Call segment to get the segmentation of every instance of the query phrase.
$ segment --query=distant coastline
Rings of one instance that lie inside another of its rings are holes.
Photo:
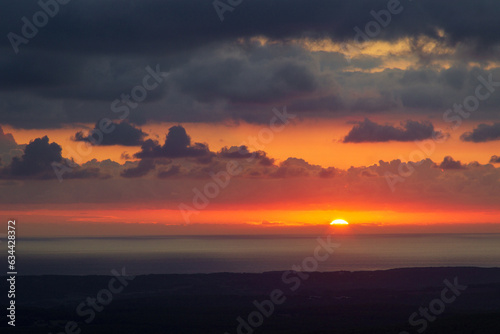
[[[156,274],[183,274],[229,272],[259,273],[280,270],[288,270],[295,264],[312,255],[317,243],[317,236],[282,235],[278,236],[214,236],[89,237],[19,239],[18,255],[20,268],[19,275],[107,275],[112,268],[126,267],[133,275]],[[449,266],[500,267],[500,234],[427,234],[381,235],[331,235],[332,240],[338,246],[328,259],[319,263],[318,271],[329,272],[343,270],[353,271],[368,270],[381,270],[405,267],[436,267]]]

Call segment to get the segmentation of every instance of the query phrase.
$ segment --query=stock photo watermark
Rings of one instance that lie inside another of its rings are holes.
[[[435,321],[439,315],[441,315],[446,309],[446,304],[450,304],[456,301],[456,300],[467,288],[467,286],[459,284],[457,276],[452,283],[446,278],[443,282],[446,287],[441,290],[440,297],[432,300],[428,305],[428,307],[420,307],[418,311],[411,314],[408,321],[412,327],[419,327],[415,332],[422,333],[428,328],[429,322]],[[403,331],[398,334],[411,334],[409,331]]]
[[[215,0],[212,4],[221,22],[225,21],[224,20],[224,13],[229,12],[233,12],[237,6],[238,6],[244,1],[242,0],[225,0],[227,1],[219,0]]]
[[[200,210],[206,209],[210,203],[210,200],[216,198],[220,193],[224,189],[228,186],[232,178],[239,175],[243,172],[243,168],[240,163],[235,160],[231,160],[226,163],[226,169],[217,173],[210,172],[209,174],[212,181],[206,183],[201,190],[196,187],[192,190],[194,194],[190,205],[182,203],[178,206],[185,222],[189,225],[192,214],[199,214]],[[270,121],[268,126],[261,129],[256,136],[249,136],[245,142],[241,143],[240,147],[244,146],[251,150],[255,150],[251,157],[244,159],[248,162],[252,162],[257,156],[255,151],[264,149],[265,145],[273,141],[275,133],[283,131],[286,125],[290,123],[290,119],[295,119],[296,115],[287,113],[286,105],[281,113],[276,107],[272,110],[274,115]],[[239,150],[239,154],[246,154],[246,151]]]
[[[8,289],[7,296],[9,300],[7,311],[8,311],[7,318],[11,321],[8,321],[8,325],[15,327],[16,317],[16,275],[17,275],[15,250],[16,246],[16,220],[12,219],[7,221],[7,234],[0,234],[1,238],[5,237],[7,240],[8,255],[7,258],[7,275]]]
[[[443,114],[442,119],[447,123],[451,123],[451,130],[455,131],[463,124],[463,120],[468,119],[472,113],[478,110],[482,102],[490,98],[496,90],[496,87],[500,87],[500,82],[494,81],[492,73],[488,73],[487,80],[483,75],[476,76],[479,83],[476,87],[473,94],[466,96],[461,103],[454,103],[452,108],[446,110]],[[444,132],[436,130],[431,139],[423,141],[414,141],[418,148],[410,153],[408,157],[408,163],[401,162],[398,167],[398,173],[385,172],[384,176],[387,183],[392,192],[396,192],[396,185],[403,182],[415,172],[417,167],[421,165],[426,158],[432,156],[436,149],[436,144],[440,144],[446,142],[447,136],[439,136],[438,134]],[[399,160],[405,160],[401,156]]]
[[[303,259],[299,265],[292,265],[290,270],[284,272],[281,277],[281,282],[292,292],[296,291],[309,277],[309,273],[317,271],[319,263],[327,261],[334,252],[336,248],[340,247],[340,244],[332,242],[330,234],[325,238],[317,238],[318,245],[314,248],[313,256],[309,256]],[[287,299],[283,289],[277,288],[270,292],[269,298],[260,302],[255,299],[252,303],[256,310],[249,313],[245,320],[242,316],[235,318],[238,324],[236,330],[236,334],[252,334],[256,329],[264,324],[265,319],[270,317],[274,314],[276,307],[283,304]],[[225,334],[229,334],[227,331]]]
[[[114,269],[110,272],[114,275],[109,281],[107,287],[98,291],[95,297],[88,297],[77,306],[76,313],[79,317],[84,318],[83,321],[87,324],[91,323],[96,318],[96,312],[102,312],[113,300],[115,295],[121,293],[128,284],[135,279],[135,276],[130,276],[125,273],[125,268],[121,268],[121,273]],[[55,334],[80,334],[82,330],[77,322],[73,321],[68,321],[64,327],[64,331],[59,332]],[[53,334],[51,331],[47,334]]]
[[[39,0],[37,3],[41,10],[37,11],[32,15],[31,20],[24,15],[21,19],[23,24],[20,30],[20,35],[13,32],[8,32],[7,37],[15,53],[18,54],[20,45],[27,44],[36,37],[40,30],[49,23],[50,19],[54,18],[60,12],[60,5],[66,5],[72,0]]]
[[[347,61],[351,62],[354,53],[359,52],[362,43],[371,41],[373,39],[379,36],[383,29],[387,28],[392,23],[393,16],[401,14],[403,12],[404,8],[400,0],[389,0],[387,3],[386,9],[381,9],[377,11],[371,9],[370,14],[374,19],[369,21],[362,27],[356,26],[352,29],[356,32],[353,38],[353,43],[342,43],[341,47],[344,52],[346,52],[345,56]],[[413,0],[406,0],[410,2]]]
[[[110,110],[114,113],[120,114],[118,118],[123,121],[129,116],[131,109],[136,109],[140,103],[146,100],[149,92],[157,89],[168,75],[168,72],[161,72],[159,63],[153,70],[149,65],[144,69],[147,73],[143,78],[141,83],[133,87],[129,93],[122,93],[119,98],[112,101],[110,105]],[[76,163],[68,160],[66,165],[55,161],[51,164],[57,179],[62,183],[64,173],[70,172],[83,161],[83,157],[91,154],[94,146],[98,146],[103,142],[105,135],[108,135],[114,131],[116,127],[110,118],[103,118],[98,123],[98,127],[91,130],[87,136],[87,140],[79,142],[76,146],[76,151],[69,146],[66,148],[69,152],[71,156],[75,159]]]

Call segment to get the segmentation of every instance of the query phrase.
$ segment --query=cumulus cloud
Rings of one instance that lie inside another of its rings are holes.
[[[302,159],[294,158],[289,158],[277,165],[275,159],[270,157],[263,151],[250,151],[246,145],[225,147],[216,153],[209,151],[207,147],[198,143],[192,144],[184,128],[180,126],[171,127],[167,136],[166,145],[161,146],[151,140],[146,141],[143,146],[143,150],[136,155],[142,160],[133,163],[122,171],[120,175],[126,178],[137,178],[144,177],[153,171],[157,171],[156,177],[162,179],[172,178],[203,179],[209,178],[210,174],[226,170],[228,162],[236,163],[239,170],[237,177],[242,178],[292,178],[301,177],[330,178],[334,177],[337,171],[334,167],[324,168],[318,165],[312,165]]]
[[[181,125],[170,127],[164,145],[159,145],[158,141],[150,140],[146,140],[141,147],[141,151],[134,155],[138,158],[181,158],[190,157],[202,159],[212,157],[213,153],[209,150],[208,145],[201,143],[197,143],[191,144],[191,139],[187,134],[186,130]]]
[[[364,209],[386,207],[388,202],[396,206],[407,204],[412,207],[421,205],[429,210],[438,209],[456,210],[458,204],[462,210],[495,207],[500,199],[500,194],[497,190],[500,176],[500,169],[490,165],[468,164],[467,169],[441,170],[436,168],[437,164],[428,159],[415,163],[403,163],[399,160],[385,161],[369,166],[352,167],[347,170],[335,170],[335,176],[327,178],[318,177],[322,167],[311,165],[298,159],[291,159],[283,165],[289,170],[281,170],[282,175],[272,175],[268,173],[278,170],[279,166],[268,168],[252,165],[269,174],[250,175],[251,170],[242,165],[244,171],[233,179],[220,195],[210,201],[215,205],[232,205],[239,204],[243,206],[258,207],[262,205],[289,203],[293,205],[312,205],[325,206],[337,203],[348,206],[359,207],[359,203],[363,203]],[[202,189],[208,182],[213,182],[208,173],[222,170],[224,164],[215,166],[199,165],[188,168],[180,159],[171,166],[166,166],[162,182],[158,182],[159,175],[149,172],[151,177],[99,180],[74,181],[57,184],[58,188],[45,197],[29,198],[30,201],[57,203],[146,203],[152,207],[177,209],[180,202],[191,203],[194,188]],[[37,188],[34,182],[23,182],[16,187],[3,185],[8,191],[9,197],[4,196],[5,191],[0,192],[2,203],[5,199],[12,203],[26,203],[26,193]],[[395,192],[391,192],[386,175],[389,172],[397,175],[401,178],[395,187]],[[415,170],[402,177],[398,173],[403,165],[404,171]],[[80,191],[71,191],[75,186],[73,182],[77,183]],[[172,166],[179,166],[179,173],[172,176],[178,169]],[[244,159],[238,161],[243,164]]]
[[[154,159],[146,158],[141,160],[140,160],[137,166],[126,169],[122,171],[121,176],[127,178],[136,178],[141,177],[146,175],[151,171],[155,169],[155,163]]]
[[[50,179],[58,177],[52,164],[55,163],[59,166],[64,166],[70,171],[64,174],[64,178],[81,178],[104,177],[97,168],[81,168],[71,162],[72,167],[68,167],[68,161],[62,157],[62,147],[55,142],[49,143],[49,137],[45,136],[41,138],[37,138],[29,143],[24,150],[24,154],[20,157],[14,157],[11,163],[0,171],[0,177],[4,178],[23,179]]]
[[[490,160],[490,163],[500,163],[500,156],[494,155],[493,155]]]
[[[320,176],[326,178],[333,176],[332,174],[332,170],[325,169],[320,166],[310,164],[303,159],[296,158],[290,157],[281,163],[277,168],[272,170],[269,176],[276,178],[305,177],[312,176]]]
[[[438,166],[438,168],[445,170],[455,170],[466,169],[466,166],[465,166],[459,161],[454,160],[451,156],[446,156],[443,160]]]
[[[184,128],[180,125],[169,128],[164,145],[161,145],[156,141],[151,139],[145,140],[141,147],[141,151],[135,154],[134,156],[141,159],[137,165],[122,171],[121,176],[128,178],[135,178],[145,176],[151,171],[155,169],[157,165],[169,164],[172,161],[168,159],[180,159],[184,158],[193,160],[195,163],[204,164],[209,164],[216,155],[208,149],[208,145],[200,143],[191,144],[191,139]],[[159,177],[163,178],[171,176],[178,173],[179,169],[170,167],[169,172],[163,171],[160,172]]]
[[[343,140],[344,143],[378,142],[399,141],[404,142],[429,139],[435,137],[441,137],[445,134],[439,131],[435,131],[434,126],[429,122],[421,122],[408,120],[399,127],[395,127],[391,125],[381,125],[371,121],[367,118],[363,121],[357,123]]]
[[[487,124],[479,124],[477,128],[473,129],[473,131],[465,133],[460,137],[462,141],[479,143],[482,142],[486,142],[491,141],[500,140],[500,121],[499,123]]]
[[[79,141],[85,141],[91,143],[91,144],[107,146],[113,145],[134,146],[138,146],[142,145],[147,134],[140,129],[126,122],[117,123],[113,122],[106,123],[104,127],[100,126],[100,122],[97,122],[93,130],[86,134],[81,131],[77,132],[72,140]],[[103,128],[106,131],[102,131]]]
[[[12,148],[17,146],[17,144],[12,134],[8,133],[4,133],[3,129],[0,125],[0,149],[8,148]]]
[[[247,146],[244,145],[240,146],[223,147],[220,152],[217,153],[218,157],[232,159],[246,159],[250,160],[254,159],[258,160],[261,165],[267,166],[271,166],[275,163],[275,159],[267,157],[266,152],[260,151],[250,152]]]
[[[62,162],[62,154],[61,156],[62,148],[56,143],[49,143],[49,139],[46,135],[45,137],[36,139],[30,142],[25,148],[23,156],[13,158],[10,167],[10,173],[14,176],[21,177],[39,175],[48,171],[52,172],[52,162]]]
[[[1,164],[5,165],[10,163],[13,157],[17,156],[22,155],[25,145],[18,145],[15,140],[12,134],[8,133],[5,133],[0,125],[0,154]]]

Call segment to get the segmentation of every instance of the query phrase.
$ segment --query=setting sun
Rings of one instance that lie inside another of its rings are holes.
[[[330,224],[331,225],[348,225],[350,224],[346,221],[342,219],[337,219],[333,220]]]

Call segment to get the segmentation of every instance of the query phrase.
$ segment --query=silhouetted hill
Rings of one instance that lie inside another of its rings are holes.
[[[95,298],[104,289],[109,289],[110,276],[18,276],[16,285],[17,317],[16,333],[62,333],[67,321],[75,321],[83,333],[237,333],[238,316],[248,322],[248,316],[259,309],[253,303],[271,299],[270,293],[276,289],[283,293],[280,304],[273,304],[274,309],[270,317],[263,316],[262,326],[249,327],[256,333],[399,333],[405,330],[413,334],[424,325],[413,326],[409,325],[409,317],[421,307],[428,307],[433,300],[441,299],[446,280],[453,284],[456,276],[459,286],[468,286],[450,303],[443,303],[445,310],[432,321],[427,321],[426,333],[500,333],[500,268],[412,268],[381,271],[310,273],[287,273],[284,280],[282,272],[271,272],[260,274],[229,273],[173,275],[148,275],[135,277],[120,293],[112,294],[112,301],[99,312],[95,312],[95,318],[87,324],[88,316],[78,315],[77,307],[89,297]],[[6,280],[2,278],[2,289],[6,289]],[[445,296],[453,296],[449,290]],[[415,319],[426,319],[419,315]]]

